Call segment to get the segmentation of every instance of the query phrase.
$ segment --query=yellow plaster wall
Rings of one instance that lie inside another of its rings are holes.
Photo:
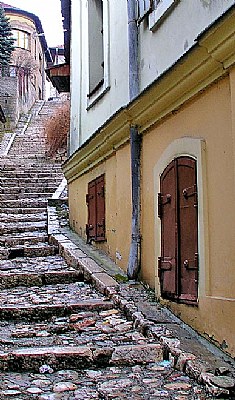
[[[72,228],[81,236],[85,239],[85,226],[87,222],[87,209],[85,196],[88,189],[88,183],[102,174],[105,174],[106,234],[106,241],[102,243],[100,242],[95,245],[103,250],[122,268],[126,270],[128,260],[130,239],[131,214],[130,169],[130,162],[129,147],[124,145],[118,152],[113,154],[110,158],[96,168],[74,180],[69,186],[69,195],[70,223]]]
[[[231,90],[235,95],[235,73],[233,72],[230,79],[226,78],[213,85],[210,89],[199,95],[196,99],[146,134],[143,139],[142,178],[142,278],[154,288],[154,280],[156,269],[154,234],[154,199],[158,194],[154,192],[153,169],[164,150],[176,139],[186,136],[204,138],[206,143],[206,162],[207,192],[209,234],[209,247],[207,250],[209,263],[205,264],[206,274],[210,279],[206,283],[206,295],[200,296],[198,308],[168,303],[170,307],[184,319],[201,332],[212,335],[220,343],[227,343],[231,352],[235,351],[234,347],[235,317],[231,322],[231,315],[235,316],[235,301],[234,294],[235,272],[235,191],[234,162],[235,158],[234,133],[234,102],[231,104]]]
[[[35,28],[35,26],[34,22],[30,19],[24,16],[9,14],[6,12],[7,17],[9,17],[10,21],[14,27],[14,21],[17,24],[26,24],[26,26],[31,26],[29,27]]]
[[[185,137],[198,138],[203,138],[205,142],[205,163],[203,173],[206,177],[206,194],[207,211],[208,229],[204,234],[210,239],[205,249],[206,253],[204,271],[199,270],[199,302],[198,307],[194,307],[170,302],[166,303],[180,318],[203,334],[213,340],[225,350],[234,356],[235,352],[234,334],[235,330],[235,304],[234,293],[235,271],[235,200],[235,95],[235,70],[230,75],[216,83],[166,119],[143,135],[142,158],[141,162],[142,180],[141,193],[142,199],[141,206],[142,264],[141,278],[154,289],[157,269],[155,234],[156,199],[157,195],[154,190],[154,169],[156,164],[168,147],[177,139]],[[106,251],[117,264],[126,270],[128,260],[130,240],[131,212],[130,153],[129,144],[121,148],[97,167],[70,183],[69,190],[71,224],[77,232],[85,237],[85,225],[87,221],[87,209],[85,199],[88,182],[105,172],[106,179],[106,223],[107,241],[99,246]]]

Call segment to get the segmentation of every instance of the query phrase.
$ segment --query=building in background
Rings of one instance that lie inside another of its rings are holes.
[[[66,97],[70,90],[70,36],[71,32],[70,28],[71,16],[71,1],[61,1],[61,9],[63,17],[64,41],[64,63],[61,63],[61,57],[55,57],[54,65],[47,69],[47,75],[53,86],[57,91],[59,93],[66,93]]]
[[[6,117],[7,121],[6,127],[9,128],[15,126],[21,113],[27,113],[36,100],[45,99],[45,87],[46,77],[45,70],[48,64],[52,62],[51,56],[40,20],[37,16],[31,13],[12,6],[2,2],[0,4],[4,9],[6,15],[10,20],[13,36],[15,40],[15,49],[13,53],[10,67],[1,71],[0,80],[0,103]]]
[[[235,246],[234,200],[235,190],[235,0],[200,0],[196,1],[182,0],[135,1],[83,0],[79,1],[61,0],[65,31],[65,47],[71,46],[71,107],[70,156],[63,166],[69,189],[70,224],[75,231],[90,243],[105,252],[131,276],[137,275],[155,290],[157,298],[190,325],[222,349],[234,356],[235,306],[234,290]],[[133,271],[131,263],[133,259],[137,262]],[[70,25],[70,6],[73,19]]]
[[[47,96],[49,100],[55,99],[61,97],[59,92],[56,87],[56,85],[52,83],[54,78],[50,77],[50,75],[53,68],[54,71],[60,69],[60,66],[65,63],[64,49],[64,45],[59,45],[55,47],[50,47],[50,51],[52,59],[52,63],[50,67],[46,70],[47,76],[47,81],[48,85],[47,92]]]

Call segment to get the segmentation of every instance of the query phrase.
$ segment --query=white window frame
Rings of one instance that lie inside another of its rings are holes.
[[[30,33],[23,30],[17,29],[13,28],[15,29],[12,29],[13,33],[13,37],[15,41],[15,46],[26,50],[29,51],[30,51]]]
[[[152,31],[154,31],[158,26],[162,19],[167,16],[167,15],[176,4],[179,0],[161,0],[154,10],[149,14],[149,29]]]
[[[88,98],[87,99],[87,110],[88,110],[95,104],[99,101],[110,88],[110,64],[109,60],[110,50],[110,39],[109,16],[109,0],[103,0],[103,37],[104,59],[104,81],[102,85],[93,95]],[[89,75],[88,73],[87,90],[87,95],[89,92]],[[89,64],[89,59],[88,62]]]

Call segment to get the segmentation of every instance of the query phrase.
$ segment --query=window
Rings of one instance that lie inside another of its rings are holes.
[[[152,30],[156,29],[158,25],[163,18],[167,16],[168,12],[170,12],[172,8],[176,4],[178,0],[137,0],[138,12],[138,22],[141,23],[145,18],[145,17],[149,16],[149,29]]]
[[[103,32],[103,0],[90,0],[88,4],[89,10],[88,9],[89,15],[89,71],[89,97],[103,84],[104,72],[104,55]]]
[[[12,30],[13,34],[13,38],[15,39],[15,46],[18,47],[28,50],[30,50],[30,34],[24,31],[14,29]]]
[[[88,108],[104,94],[109,87],[108,54],[109,39],[108,28],[108,0],[88,0],[88,69],[89,73],[88,86],[88,92],[87,96],[88,100]]]
[[[138,19],[140,23],[144,18],[147,15],[152,11],[153,7],[154,0],[138,0]]]
[[[178,157],[171,162],[165,169],[160,178],[160,192],[158,196],[158,213],[161,220],[161,255],[159,258],[159,272],[161,291],[161,296],[168,299],[189,304],[197,304],[198,292],[198,217],[197,204],[196,161],[190,157]]]
[[[102,175],[97,178],[88,184],[88,193],[86,197],[86,200],[88,208],[88,222],[86,226],[87,242],[91,243],[92,240],[99,241],[105,241],[105,182],[104,175]]]
[[[176,4],[178,0],[153,0],[152,11],[149,15],[149,29],[152,30],[156,29],[158,25],[168,14]]]

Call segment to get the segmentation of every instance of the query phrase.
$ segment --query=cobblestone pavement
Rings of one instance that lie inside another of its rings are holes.
[[[234,372],[230,364],[208,352],[206,361],[198,356],[202,347],[196,347],[185,335],[183,347],[177,336],[181,325],[166,316],[149,291],[139,283],[126,281],[126,275],[111,263],[98,262],[86,252],[86,248],[73,240],[61,228],[62,224],[58,217],[58,207],[52,204],[56,199],[48,199],[61,181],[62,176],[59,166],[49,165],[45,157],[45,144],[42,137],[43,121],[51,111],[48,105],[35,104],[30,126],[22,127],[24,135],[18,132],[8,154],[1,159],[0,164],[0,344],[0,399],[37,399],[42,400],[71,399],[146,399],[199,400],[219,398],[233,398]],[[44,117],[39,119],[40,111]]]
[[[163,398],[182,399],[203,399],[210,398],[202,387],[183,373],[173,369],[170,361],[164,361],[162,347],[156,339],[147,337],[136,329],[134,321],[128,319],[107,296],[97,291],[93,284],[82,280],[81,271],[68,266],[60,256],[31,258],[18,258],[1,262],[0,278],[3,287],[5,282],[7,288],[2,288],[0,296],[1,333],[0,342],[0,398],[39,399],[155,399]],[[65,275],[68,283],[63,283]]]

